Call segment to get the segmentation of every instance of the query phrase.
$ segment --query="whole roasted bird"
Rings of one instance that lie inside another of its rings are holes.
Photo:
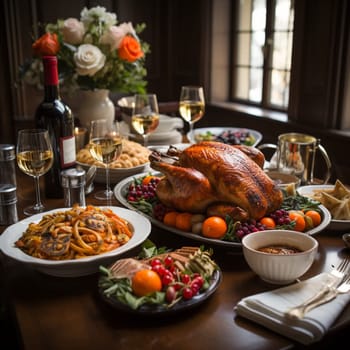
[[[283,199],[282,192],[270,178],[265,173],[262,168],[264,163],[264,155],[257,148],[241,145],[235,146],[213,141],[205,141],[192,145],[181,151],[171,146],[165,156],[155,151],[149,157],[151,167],[165,175],[163,179],[158,183],[156,193],[162,203],[177,210],[195,213],[205,213],[209,215],[219,215],[224,217],[228,215],[237,220],[244,220],[250,218],[258,219],[280,207]]]

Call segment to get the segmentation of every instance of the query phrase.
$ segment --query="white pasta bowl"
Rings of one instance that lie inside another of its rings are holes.
[[[151,231],[151,224],[149,220],[136,212],[124,208],[112,206],[108,208],[121,217],[129,222],[133,227],[133,235],[129,241],[123,245],[113,250],[102,254],[83,257],[79,259],[59,260],[47,260],[31,256],[27,254],[15,246],[15,242],[20,238],[31,222],[38,223],[44,215],[60,211],[65,211],[70,208],[62,208],[53,210],[32,216],[8,227],[0,236],[0,249],[6,256],[19,262],[27,265],[43,273],[54,276],[61,277],[77,277],[92,274],[98,272],[100,265],[107,266],[126,253],[142,244],[147,238]]]
[[[274,284],[288,284],[293,282],[307,272],[313,263],[317,254],[318,248],[318,242],[312,236],[294,231],[286,230],[268,230],[266,231],[261,231],[249,234],[242,238],[242,242],[244,258],[251,269],[264,281]],[[266,247],[271,247],[278,246],[296,248],[301,252],[286,254],[267,253],[257,250]]]

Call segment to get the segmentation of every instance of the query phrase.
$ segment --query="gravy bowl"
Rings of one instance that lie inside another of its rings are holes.
[[[318,244],[317,240],[307,234],[289,230],[267,230],[249,234],[243,237],[242,242],[244,258],[251,269],[264,281],[274,284],[288,284],[293,282],[309,270],[317,254],[318,248]],[[281,254],[266,252],[257,250],[266,247],[282,247],[291,248],[299,251],[287,254]]]

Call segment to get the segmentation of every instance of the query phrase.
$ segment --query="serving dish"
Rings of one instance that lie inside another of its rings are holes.
[[[13,259],[30,266],[45,274],[62,277],[74,277],[88,275],[97,272],[100,264],[108,264],[114,261],[123,254],[143,243],[147,238],[151,231],[151,224],[148,218],[132,210],[118,207],[108,207],[115,213],[132,224],[134,231],[132,238],[126,243],[118,248],[106,253],[85,258],[70,260],[54,261],[42,259],[30,256],[14,246],[14,244],[22,235],[30,223],[40,221],[44,215],[55,212],[68,210],[70,208],[60,208],[42,213],[29,217],[10,226],[0,235],[0,249],[4,254]]]
[[[221,134],[223,132],[227,131],[232,133],[235,132],[248,132],[254,139],[253,143],[250,145],[255,147],[259,144],[262,139],[262,134],[256,130],[244,128],[224,127],[212,127],[210,128],[197,128],[193,130],[193,133],[195,141],[198,142],[199,140],[199,136],[202,135],[212,135],[216,136]],[[189,140],[192,136],[188,133],[187,136]]]
[[[298,193],[303,196],[310,197],[313,195],[314,191],[330,190],[334,188],[334,185],[308,185],[306,186],[302,186],[297,189]],[[336,220],[332,218],[331,219],[330,223],[327,228],[331,230],[337,230],[341,231],[348,230],[350,229],[350,220]]]
[[[195,296],[189,300],[182,300],[178,302],[170,308],[162,305],[143,305],[137,309],[132,309],[132,308],[113,297],[109,297],[104,293],[102,288],[99,288],[99,293],[102,299],[111,306],[118,311],[121,311],[142,316],[166,316],[189,310],[201,304],[205,301],[216,291],[219,286],[222,279],[222,273],[220,270],[216,270],[211,277],[209,287],[203,292]]]
[[[149,163],[145,163],[134,167],[126,168],[109,168],[110,184],[116,184],[121,180],[125,178],[136,174],[145,172],[150,170]],[[96,174],[93,182],[104,184],[106,183],[106,169],[102,167],[96,167]],[[80,166],[86,171],[92,166],[78,161],[75,163]]]
[[[140,211],[132,205],[126,200],[126,197],[130,183],[134,182],[135,176],[131,176],[122,180],[115,186],[113,190],[115,196],[120,203],[126,207],[130,209],[138,212],[146,217],[155,225],[160,228],[171,232],[178,235],[208,244],[230,247],[242,247],[241,242],[231,242],[213,238],[209,238],[189,232],[179,230],[175,228],[168,226],[156,219]],[[323,206],[319,205],[322,212],[323,219],[320,225],[308,231],[307,234],[314,235],[320,232],[328,226],[330,222],[331,218],[329,211]],[[147,174],[151,174],[157,176],[162,175],[158,172],[147,172],[142,174],[139,174],[136,176],[141,178]]]
[[[264,235],[263,231],[244,236],[242,240],[243,254],[246,261],[252,270],[264,281],[275,284],[288,284],[293,282],[307,272],[313,263],[317,253],[318,247],[318,241],[311,236],[298,232],[287,230],[270,230],[268,235]],[[259,251],[264,247],[277,247],[294,248],[298,250],[288,254],[277,254],[270,251]]]

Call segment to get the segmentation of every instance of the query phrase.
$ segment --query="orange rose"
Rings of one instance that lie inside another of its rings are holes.
[[[122,40],[119,48],[118,49],[118,53],[120,58],[129,62],[133,62],[142,57],[143,57],[144,54],[141,48],[140,44],[134,37],[126,35]]]
[[[51,56],[57,54],[60,48],[57,36],[55,33],[51,34],[52,33],[46,33],[34,42],[32,46],[34,53],[35,56],[39,56],[41,57],[47,55]]]

